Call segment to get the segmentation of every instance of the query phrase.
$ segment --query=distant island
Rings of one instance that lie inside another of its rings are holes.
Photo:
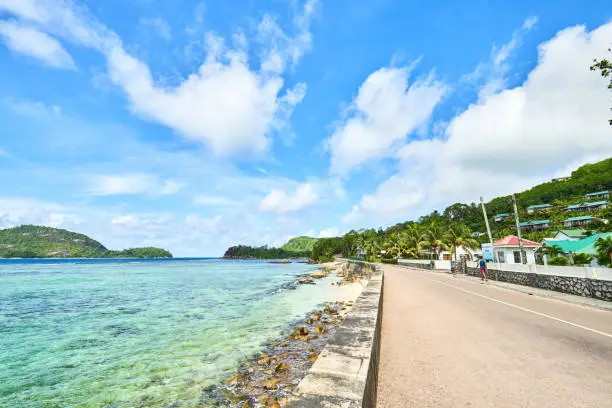
[[[268,246],[256,247],[247,246],[243,245],[233,246],[227,249],[223,257],[225,259],[287,259],[306,258],[310,257],[312,250],[318,239],[304,236],[291,239],[279,248],[269,248]]]
[[[151,247],[133,248],[122,250],[109,250],[99,242],[83,234],[72,232],[67,230],[35,225],[24,225],[0,230],[0,258],[172,258],[173,256],[170,252],[164,249]]]

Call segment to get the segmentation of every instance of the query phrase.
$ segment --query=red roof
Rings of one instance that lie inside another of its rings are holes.
[[[519,240],[517,236],[510,235],[503,238],[499,240],[494,243],[494,246],[513,246],[518,247],[519,245]],[[522,239],[523,245],[526,246],[539,246],[539,243],[532,241],[524,239]]]

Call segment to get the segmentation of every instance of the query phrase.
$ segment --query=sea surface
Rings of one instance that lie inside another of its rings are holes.
[[[0,407],[114,407],[198,407],[203,388],[221,382],[238,367],[239,363],[260,350],[269,339],[278,337],[306,313],[324,302],[335,300],[334,286],[328,285],[334,278],[319,279],[316,285],[301,285],[293,289],[297,275],[313,271],[315,266],[299,263],[275,265],[260,261],[232,261],[212,259],[136,260],[0,260]]]

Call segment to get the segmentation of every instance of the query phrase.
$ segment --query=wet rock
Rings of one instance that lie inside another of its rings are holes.
[[[277,388],[277,384],[281,381],[281,378],[277,377],[275,377],[264,382],[263,387],[264,389],[269,390],[273,390]]]
[[[281,408],[281,407],[277,399],[275,398],[269,398],[266,403],[266,408]]]
[[[309,332],[304,326],[294,329],[293,333],[289,336],[290,339],[297,340],[307,341],[309,338]]]
[[[324,278],[328,276],[328,272],[322,270],[320,271],[314,272],[309,274],[308,276],[314,279],[319,279]]]
[[[313,278],[309,277],[308,278],[299,280],[298,282],[301,284],[314,284]]]
[[[275,370],[277,373],[280,372],[288,371],[289,370],[289,366],[286,363],[282,362],[275,367]]]

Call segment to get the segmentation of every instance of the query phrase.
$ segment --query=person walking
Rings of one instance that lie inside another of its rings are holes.
[[[484,259],[480,259],[479,264],[480,268],[481,276],[482,281],[484,282],[488,281],[487,274],[486,275],[487,269],[487,267],[485,259],[483,258]]]

